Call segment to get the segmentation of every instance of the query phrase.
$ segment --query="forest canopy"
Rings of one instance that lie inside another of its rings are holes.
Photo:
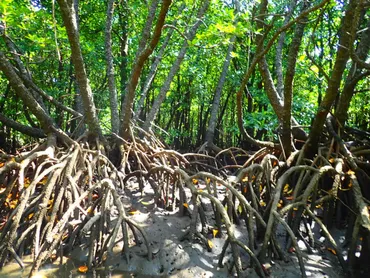
[[[207,127],[213,135],[215,144],[221,147],[241,145],[246,140],[239,130],[236,103],[242,101],[243,124],[251,136],[260,140],[277,140],[277,129],[283,126],[283,110],[291,111],[294,126],[301,126],[307,132],[317,114],[319,105],[325,106],[325,113],[334,113],[341,125],[365,130],[369,129],[368,67],[365,62],[368,54],[366,1],[362,4],[365,8],[352,9],[352,20],[345,27],[344,12],[349,4],[333,1],[296,1],[266,4],[266,14],[260,15],[258,9],[259,1],[241,1],[237,4],[231,1],[192,1],[172,3],[159,27],[152,22],[160,14],[159,7],[150,14],[150,3],[120,1],[110,4],[111,12],[107,11],[107,3],[101,1],[81,2],[77,4],[75,27],[77,44],[83,65],[84,78],[88,81],[91,99],[100,128],[104,134],[117,131],[118,119],[123,120],[124,109],[132,109],[128,116],[147,130],[151,129],[167,143],[177,149],[194,149],[206,141]],[[89,119],[82,110],[84,88],[78,88],[79,80],[75,71],[81,69],[73,63],[73,50],[68,33],[69,28],[59,7],[54,1],[1,1],[2,58],[23,68],[23,74],[38,88],[31,90],[56,125],[70,135],[78,135],[77,126],[83,129]],[[8,149],[14,140],[23,144],[31,139],[17,132],[23,125],[33,130],[42,126],[37,118],[22,98],[17,95],[8,80],[9,75],[1,75],[1,130]],[[328,94],[333,94],[330,103],[321,103]],[[126,94],[132,103],[122,105]],[[338,72],[336,67],[340,60],[343,64]],[[242,100],[236,98],[238,90],[242,95]],[[341,48],[348,48],[341,58]],[[80,114],[87,118],[81,122]],[[67,111],[63,106],[75,111]]]

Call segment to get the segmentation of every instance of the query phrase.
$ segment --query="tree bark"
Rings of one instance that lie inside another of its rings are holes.
[[[111,121],[111,128],[113,132],[118,134],[119,130],[119,121],[118,104],[116,84],[115,79],[113,58],[112,51],[112,28],[114,9],[114,0],[109,0],[107,7],[107,17],[105,35],[105,51],[107,67],[107,74],[109,91],[110,99]]]
[[[126,0],[123,0],[121,5],[118,5],[118,13],[119,21],[121,32],[119,37],[120,41],[120,67],[119,71],[120,75],[120,89],[121,95],[120,100],[121,104],[123,102],[127,86],[128,74],[127,66],[128,62],[127,60],[128,54],[128,27],[129,9],[128,4]]]
[[[272,80],[271,75],[268,70],[268,67],[265,56],[281,33],[284,32],[312,12],[324,7],[330,0],[322,0],[320,3],[304,11],[295,18],[285,25],[278,29],[268,41],[262,49],[262,44],[256,43],[259,46],[257,51],[247,71],[244,75],[239,89],[237,92],[237,112],[238,126],[242,136],[243,136],[252,144],[258,145],[262,147],[279,147],[271,142],[267,142],[255,140],[249,135],[244,127],[243,118],[243,109],[242,107],[243,93],[251,76],[254,71],[257,64],[262,67],[262,71],[265,76],[263,77],[267,82],[264,87],[270,90],[271,100],[269,96],[269,98],[274,110],[278,117],[282,117],[283,103],[281,98],[276,94],[271,93],[276,90]],[[263,1],[260,5],[259,12],[260,15],[266,15],[267,1]],[[293,124],[298,123],[293,119]],[[302,134],[305,135],[305,133],[302,129]],[[265,61],[261,62],[264,58]]]
[[[352,65],[350,70],[346,78],[346,81],[338,102],[337,106],[335,110],[335,115],[340,124],[344,126],[346,121],[348,117],[348,111],[350,104],[352,98],[355,92],[355,88],[359,81],[369,75],[370,73],[369,71],[363,73],[363,68],[354,61],[352,61]],[[369,20],[365,30],[362,34],[356,52],[357,57],[362,60],[366,60],[370,49],[370,22]]]
[[[81,96],[83,102],[84,112],[86,119],[86,123],[88,128],[92,135],[102,137],[102,133],[98,119],[96,109],[90,84],[88,79],[82,54],[79,37],[79,33],[77,19],[77,14],[76,7],[70,1],[64,0],[57,0],[60,7],[63,20],[67,32],[68,38],[71,48],[72,56],[71,56],[73,64],[75,69],[76,79],[80,90]]]
[[[217,147],[214,146],[214,136],[217,120],[217,114],[219,109],[222,89],[225,81],[231,59],[231,52],[233,51],[235,40],[236,40],[236,36],[234,35],[231,39],[228,48],[225,60],[224,61],[221,74],[216,88],[212,105],[209,122],[208,123],[208,127],[206,133],[206,137],[205,139],[207,144],[209,148],[219,151]]]
[[[338,48],[334,66],[330,77],[325,95],[319,107],[313,122],[307,143],[305,145],[305,155],[312,158],[317,152],[322,132],[326,119],[326,117],[330,110],[338,94],[344,70],[345,70],[349,57],[349,49],[353,43],[353,38],[348,34],[351,34],[352,25],[356,26],[357,29],[358,23],[354,20],[357,18],[356,13],[358,13],[358,0],[351,0],[348,5],[342,20]]]
[[[145,99],[157,72],[158,67],[163,57],[163,55],[174,31],[174,28],[170,28],[163,43],[160,48],[156,57],[150,68],[150,70],[148,76],[147,76],[142,89],[141,92],[140,100],[139,100],[135,114],[136,119],[138,119],[141,115],[144,104]],[[185,7],[183,4],[179,11],[179,15],[181,13]],[[175,20],[172,24],[172,26],[176,26],[177,22],[177,20]]]
[[[40,138],[44,138],[47,136],[46,135],[42,129],[30,127],[25,125],[23,125],[13,120],[8,118],[4,115],[1,112],[0,115],[0,122],[1,122],[6,126],[18,131],[24,134],[33,137]]]
[[[282,99],[283,97],[284,84],[283,71],[283,67],[282,63],[283,59],[283,50],[286,36],[286,32],[282,32],[277,43],[276,51],[275,64],[275,69],[277,82],[276,89],[278,94]],[[284,24],[285,26],[289,22],[295,8],[297,0],[292,0],[290,3],[288,8],[289,10],[284,20],[283,26]]]
[[[155,101],[143,125],[143,129],[146,131],[150,130],[152,122],[154,121],[156,117],[160,107],[165,98],[174,77],[177,73],[184,58],[186,53],[189,46],[189,41],[193,40],[196,34],[198,28],[202,22],[202,18],[207,10],[210,4],[210,0],[205,0],[199,10],[197,14],[198,21],[195,23],[187,34],[182,46],[182,47],[176,60],[172,66],[168,75],[164,83],[161,88],[160,92]]]
[[[292,133],[292,115],[293,87],[293,82],[295,74],[296,64],[299,51],[302,41],[305,25],[306,27],[307,17],[302,19],[301,23],[297,23],[296,27],[289,50],[287,63],[286,72],[284,83],[284,105],[282,121],[282,131],[281,138],[286,160],[290,155],[294,148]],[[306,3],[302,9],[306,9]]]
[[[162,28],[170,5],[172,1],[170,0],[164,0],[158,18],[156,26],[154,32],[153,37],[148,46],[139,53],[137,55],[133,69],[131,75],[130,80],[127,85],[126,94],[124,100],[122,104],[121,113],[121,117],[120,136],[128,140],[130,136],[129,130],[130,126],[130,122],[132,114],[133,103],[135,95],[135,91],[145,62],[149,56],[154,50],[159,41],[160,37],[162,33]],[[147,21],[154,19],[148,18]],[[141,42],[139,47],[140,49],[142,44]],[[145,37],[147,35],[142,35]]]
[[[46,134],[53,132],[53,128],[54,124],[53,120],[41,106],[32,95],[26,87],[20,78],[14,70],[13,67],[6,57],[2,51],[0,51],[0,70],[3,71],[11,86],[14,90],[17,95],[30,110],[35,116],[40,123],[41,127]]]

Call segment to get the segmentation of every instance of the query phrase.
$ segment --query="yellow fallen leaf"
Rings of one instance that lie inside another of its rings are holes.
[[[12,210],[13,209],[17,206],[18,203],[18,200],[16,199],[9,202],[9,206]]]
[[[237,210],[239,213],[240,215],[242,213],[243,209],[241,205],[239,205],[237,209]]]
[[[187,208],[190,206],[186,203],[183,203],[183,205],[186,209]]]
[[[25,177],[24,182],[24,188],[27,188],[30,184],[31,183],[29,177]]]
[[[336,255],[336,251],[333,249],[329,247],[326,249],[333,254]]]
[[[138,210],[132,209],[131,210],[130,209],[128,213],[131,215],[139,214],[140,212]]]
[[[353,175],[356,173],[354,171],[350,170],[348,170],[347,173],[349,175]]]
[[[219,231],[217,229],[213,229],[212,231],[213,233],[213,237],[217,237],[215,236],[217,235]]]
[[[48,210],[51,209],[54,201],[54,199],[50,199],[48,202],[47,208]]]
[[[47,183],[48,177],[46,176],[41,179],[41,181],[37,184],[45,185]]]
[[[213,244],[211,240],[208,239],[208,245],[211,250],[213,248]]]

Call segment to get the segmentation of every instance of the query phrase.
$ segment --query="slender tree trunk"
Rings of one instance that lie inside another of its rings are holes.
[[[359,81],[370,74],[369,70],[368,72],[363,72],[363,68],[354,61],[352,61],[352,65],[350,70],[346,78],[346,81],[343,90],[341,94],[335,111],[335,115],[340,124],[344,126],[346,121],[348,117],[348,111],[350,103],[355,91],[355,88]],[[368,55],[370,48],[370,21],[368,21],[367,28],[363,32],[361,36],[360,41],[357,48],[356,54],[360,60],[365,60]]]
[[[126,90],[128,77],[127,69],[128,45],[128,28],[129,8],[126,0],[122,0],[122,5],[118,5],[118,10],[119,22],[121,30],[119,38],[120,40],[120,70],[119,68],[120,76],[120,86],[121,96],[120,101],[123,103]]]
[[[157,72],[158,67],[162,60],[165,51],[175,29],[171,27],[177,26],[176,25],[178,20],[174,20],[174,21],[170,27],[170,28],[163,43],[160,48],[156,57],[150,68],[150,70],[142,88],[141,93],[140,100],[139,100],[137,108],[135,112],[135,116],[137,119],[141,115],[145,100],[148,92],[154,79]],[[181,14],[185,7],[185,5],[182,5],[179,10],[179,14]]]
[[[173,33],[174,29],[170,29],[167,34],[166,38],[161,47],[154,61],[151,66],[148,74],[141,91],[140,99],[138,103],[137,108],[135,112],[135,118],[139,118],[142,112],[142,111],[147,94],[151,86],[157,72],[158,67],[163,57],[164,52],[168,44]]]
[[[214,95],[210,117],[206,133],[206,142],[209,148],[213,149],[217,152],[221,150],[214,145],[214,135],[217,122],[217,114],[219,109],[222,91],[224,83],[225,82],[229,66],[232,58],[231,54],[233,50],[236,39],[236,35],[233,35],[228,46],[226,57],[224,61],[222,69]],[[239,0],[235,0],[235,13],[236,19],[233,25],[236,25],[238,21],[237,20],[240,8]]]
[[[113,58],[112,51],[112,28],[114,9],[114,0],[109,0],[107,7],[107,17],[105,35],[105,51],[107,67],[107,74],[110,100],[111,120],[111,124],[112,132],[118,133],[119,129],[119,120],[118,105],[116,84],[115,79]]]
[[[278,95],[282,98],[284,98],[283,92],[284,88],[283,69],[283,50],[285,41],[286,33],[287,32],[282,32],[280,35],[277,45],[276,49],[275,64],[275,68],[277,83],[276,88]],[[297,0],[292,0],[289,5],[288,9],[289,9],[284,21],[283,25],[285,25],[289,22],[291,18],[296,5]]]
[[[36,100],[23,83],[22,81],[13,68],[12,64],[8,60],[2,51],[0,51],[0,69],[4,74],[17,95],[30,110],[40,123],[42,129],[44,130],[45,134],[52,133],[53,131],[53,126],[55,129],[55,124],[53,120],[49,115]]]
[[[209,147],[211,148],[215,147],[217,149],[214,145],[214,134],[216,126],[217,120],[217,116],[220,104],[221,96],[222,89],[225,81],[231,59],[231,52],[233,51],[234,45],[236,38],[235,34],[231,39],[228,48],[225,60],[224,61],[222,69],[218,83],[215,92],[212,105],[210,116],[206,133],[206,137],[205,139]]]
[[[75,70],[76,78],[80,91],[84,109],[84,114],[86,118],[86,122],[89,129],[92,135],[102,137],[102,133],[98,119],[95,105],[92,92],[86,71],[79,40],[79,33],[77,19],[77,14],[76,7],[67,0],[58,0],[64,24],[65,25],[72,53],[72,60]]]
[[[353,43],[353,39],[350,35],[353,24],[357,29],[358,23],[358,15],[358,0],[351,0],[348,5],[343,19],[342,19],[339,42],[335,62],[325,95],[319,107],[313,122],[308,141],[305,146],[305,154],[310,157],[316,154],[327,115],[329,112],[338,94],[338,92],[341,82],[343,73],[347,64],[349,57],[349,49]]]
[[[251,63],[241,82],[241,84],[236,96],[237,102],[236,109],[237,107],[237,117],[239,130],[246,140],[252,144],[258,145],[264,147],[278,147],[274,143],[255,140],[249,135],[244,127],[243,118],[243,111],[242,102],[244,89],[248,83],[249,79],[254,71],[258,63],[261,75],[264,81],[265,89],[271,104],[277,117],[281,121],[283,114],[282,115],[283,107],[283,102],[280,96],[278,95],[268,68],[268,65],[266,61],[265,56],[281,33],[289,29],[294,24],[312,12],[324,7],[330,0],[322,0],[320,3],[304,11],[295,18],[275,32],[263,48],[262,39],[264,38],[259,35],[256,42],[257,48],[256,54]],[[260,16],[257,24],[257,28],[263,30],[264,26],[263,21],[263,16],[266,15],[268,1],[262,0],[258,12]],[[294,118],[292,118],[293,123],[297,124]],[[306,134],[305,133],[302,129],[302,134]]]
[[[124,100],[122,104],[121,113],[121,117],[120,136],[124,138],[129,139],[130,135],[129,131],[134,99],[135,97],[135,92],[138,82],[140,76],[145,62],[151,54],[158,43],[160,38],[167,13],[172,0],[164,0],[163,1],[154,32],[153,36],[151,40],[146,47],[148,37],[146,29],[144,33],[142,39],[139,45],[139,51],[138,51],[130,78],[130,80],[127,85],[126,94]],[[147,22],[153,21],[155,13],[149,12],[149,19],[148,17]],[[152,5],[151,9],[155,11],[156,5],[154,6]],[[150,33],[150,28],[148,32]]]
[[[292,134],[292,115],[293,87],[293,82],[295,74],[296,64],[299,51],[302,41],[305,25],[306,27],[307,17],[302,19],[301,23],[297,23],[288,54],[288,58],[287,62],[286,73],[284,83],[284,105],[282,123],[282,131],[281,138],[286,160],[290,155],[294,148]],[[306,9],[306,5],[304,5],[303,9]]]
[[[0,114],[0,122],[2,122],[4,126],[10,127],[11,128],[24,134],[32,137],[41,138],[45,138],[46,136],[43,130],[38,128],[28,127],[30,126],[23,125],[13,120],[8,118],[4,115],[1,112]]]
[[[205,0],[199,10],[197,16],[198,20],[192,27],[185,37],[188,38],[184,40],[182,47],[176,60],[172,66],[168,75],[164,83],[161,88],[160,92],[155,101],[143,125],[143,129],[147,131],[151,129],[151,124],[155,119],[161,105],[165,98],[174,77],[177,73],[184,58],[186,53],[189,46],[188,42],[193,40],[196,34],[198,28],[202,22],[202,18],[209,6],[211,0]]]

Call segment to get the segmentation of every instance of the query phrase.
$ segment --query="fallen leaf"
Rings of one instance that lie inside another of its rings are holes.
[[[128,213],[131,215],[139,214],[140,212],[139,211],[134,209],[130,209]]]
[[[47,208],[49,211],[52,207],[54,200],[55,199],[50,199],[48,202]]]
[[[29,177],[25,177],[24,182],[24,188],[27,188],[30,184],[31,183]]]
[[[217,237],[215,236],[217,235],[219,231],[217,229],[213,229],[212,231],[213,233],[213,237]]]
[[[336,251],[333,249],[329,247],[326,249],[333,254],[336,255]]]
[[[241,214],[243,210],[242,206],[240,205],[239,204],[237,211],[238,209],[239,214]]]
[[[78,269],[78,271],[82,273],[86,273],[88,271],[88,267],[86,266],[80,266]]]
[[[349,175],[353,175],[356,173],[354,171],[350,170],[348,170],[347,173]]]
[[[187,208],[190,206],[186,203],[183,203],[183,205],[186,209]]]
[[[213,248],[213,244],[211,240],[208,239],[208,245],[211,250]]]
[[[195,185],[198,185],[199,181],[196,179],[192,179],[192,183]]]
[[[41,185],[45,185],[47,183],[48,177],[46,176],[42,178],[41,181],[37,184]]]

